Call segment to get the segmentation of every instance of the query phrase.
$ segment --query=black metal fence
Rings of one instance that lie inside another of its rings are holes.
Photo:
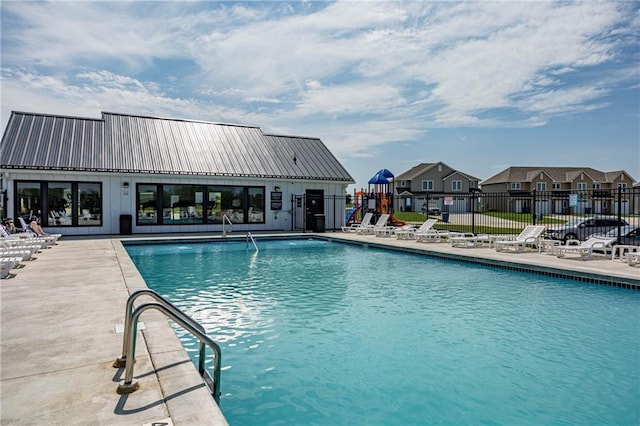
[[[438,218],[437,228],[461,232],[484,233],[517,234],[528,224],[545,225],[549,227],[565,223],[572,219],[590,217],[615,219],[626,222],[634,226],[640,226],[640,187],[607,190],[561,191],[512,191],[501,193],[484,193],[478,190],[468,193],[428,193],[424,195],[400,196],[387,196],[385,200],[374,194],[361,200],[359,207],[351,207],[350,196],[344,197],[333,196],[325,198],[324,210],[327,217],[327,230],[339,230],[341,225],[347,223],[350,219],[358,222],[367,211],[378,213],[395,213],[394,217],[413,217],[417,223],[429,217]],[[401,212],[419,212],[422,216],[406,214]]]

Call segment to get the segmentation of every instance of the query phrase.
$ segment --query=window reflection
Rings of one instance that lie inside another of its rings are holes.
[[[83,226],[96,225],[100,225],[102,220],[101,211],[102,200],[101,193],[101,183],[78,183],[78,225]]]
[[[163,224],[196,224],[203,223],[203,190],[202,186],[185,185],[163,185]]]
[[[157,185],[138,185],[137,190],[138,224],[158,224],[158,212],[157,208],[158,200],[157,196],[158,192]]]
[[[16,181],[16,189],[15,212],[28,223],[33,216],[37,217],[43,227],[81,226],[102,226],[102,184],[98,182],[66,182]]]
[[[33,215],[41,217],[42,201],[40,182],[17,182],[16,187],[17,191],[16,204],[17,202],[16,210],[19,216],[23,218],[28,223]]]
[[[248,209],[248,221],[252,223],[263,223],[265,219],[264,215],[265,199],[265,192],[264,188],[248,188],[248,198],[249,202]]]
[[[167,184],[139,184],[136,191],[137,197],[138,225],[169,224],[222,224],[225,215],[232,223],[264,223],[265,217],[264,213],[265,193],[265,187],[220,186],[211,186]]]

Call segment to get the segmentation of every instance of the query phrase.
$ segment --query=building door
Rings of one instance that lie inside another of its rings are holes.
[[[315,215],[324,215],[324,190],[315,190],[307,189],[305,192],[305,202],[306,206],[305,225],[305,230],[314,230],[315,219]]]

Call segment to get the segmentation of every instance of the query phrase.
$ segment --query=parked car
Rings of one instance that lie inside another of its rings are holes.
[[[626,221],[613,216],[595,216],[591,217],[584,217],[574,218],[562,225],[549,226],[546,231],[545,236],[547,238],[566,241],[572,239],[581,240],[583,241],[587,239],[593,234],[602,234],[618,228],[618,226],[629,226]]]
[[[437,203],[433,202],[429,202],[427,206],[427,204],[423,205],[422,210],[423,214],[430,216],[437,216],[441,215],[441,210],[437,204]]]
[[[618,227],[606,233],[607,236],[614,237],[618,238],[617,244],[626,245],[633,245],[640,246],[640,226],[623,226],[620,230],[620,237],[618,237]]]

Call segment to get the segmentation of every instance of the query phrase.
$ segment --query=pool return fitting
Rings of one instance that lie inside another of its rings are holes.
[[[220,389],[221,350],[218,344],[208,337],[203,327],[170,302],[152,290],[142,289],[132,293],[126,303],[122,356],[116,359],[113,364],[114,369],[125,367],[125,382],[118,385],[117,394],[126,394],[134,392],[139,388],[139,383],[133,381],[134,362],[138,319],[142,313],[149,309],[156,309],[177,323],[187,331],[199,339],[198,371],[216,402],[219,403]],[[214,355],[214,374],[213,379],[205,367],[206,345],[210,347]],[[157,302],[147,302],[134,309],[133,304],[138,297],[147,295],[154,298]]]

